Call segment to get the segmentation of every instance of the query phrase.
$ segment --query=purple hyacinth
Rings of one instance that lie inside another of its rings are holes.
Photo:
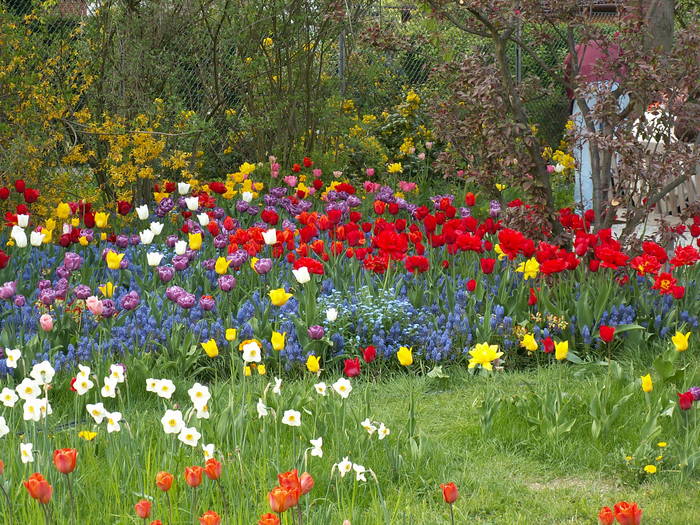
[[[138,292],[132,291],[122,297],[120,303],[123,309],[129,311],[134,309],[138,306],[140,302],[140,298]]]
[[[325,332],[324,328],[322,326],[318,325],[313,325],[308,328],[307,332],[309,337],[312,339],[316,340],[320,339],[324,336]]]
[[[234,276],[226,274],[228,275],[223,275],[218,278],[218,283],[219,287],[222,291],[227,292],[231,291],[236,285],[236,280]]]
[[[175,269],[170,266],[158,266],[157,271],[160,281],[164,283],[170,282],[173,278],[175,274]]]
[[[200,297],[199,304],[202,309],[206,311],[210,311],[213,310],[216,304],[214,299],[213,297],[208,295],[203,295],[205,296]]]

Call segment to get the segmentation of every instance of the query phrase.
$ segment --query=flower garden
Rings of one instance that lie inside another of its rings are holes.
[[[376,2],[215,2],[210,10],[152,2],[99,2],[74,18],[70,2],[0,2],[0,93],[0,174],[0,520],[8,525],[103,523],[166,525],[430,525],[468,523],[695,524],[700,483],[700,208],[689,191],[692,167],[700,164],[698,143],[660,138],[660,121],[677,128],[700,126],[700,102],[693,102],[700,34],[687,3],[677,2],[675,43],[666,55],[648,53],[648,28],[629,16],[590,25],[575,2],[459,2],[427,1],[424,12],[405,7],[374,20]],[[563,29],[620,47],[630,111],[619,112],[618,90],[598,95],[584,112],[588,131],[556,107],[588,103],[593,87],[558,70],[575,42],[546,47]],[[583,209],[575,187],[581,176],[583,139],[593,160],[591,209]],[[515,77],[513,45],[526,57]],[[651,140],[667,148],[659,154],[648,149]]]

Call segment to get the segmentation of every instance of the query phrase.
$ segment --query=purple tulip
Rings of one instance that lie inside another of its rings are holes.
[[[308,328],[307,332],[309,337],[312,339],[316,340],[320,339],[324,336],[325,332],[323,327],[319,325],[313,325]]]
[[[239,268],[245,263],[248,258],[248,255],[246,251],[240,249],[235,252],[227,257],[230,262],[230,266],[235,268]]]
[[[51,288],[52,284],[50,280],[44,279],[40,279],[37,284],[37,288],[40,290],[45,290],[43,289]],[[9,283],[4,283],[6,284],[2,286],[5,286]]]
[[[129,244],[133,246],[139,245],[140,243],[140,236],[137,234],[132,234],[129,238]]]
[[[166,240],[166,245],[170,248],[174,248],[176,243],[178,240],[178,236],[176,235],[169,235]]]
[[[113,300],[109,299],[102,300],[103,310],[101,315],[105,318],[109,318],[116,314],[116,309]]]
[[[694,386],[689,389],[689,392],[693,395],[694,401],[700,401],[700,387],[696,386]]]
[[[127,247],[129,243],[129,237],[123,234],[119,234],[116,238],[115,245],[116,243],[117,247],[122,248],[122,249]]]
[[[122,297],[120,303],[123,309],[129,311],[134,309],[138,306],[140,302],[140,298],[138,292],[132,291]]]
[[[220,234],[215,237],[213,243],[216,249],[222,249],[226,247],[228,243],[228,240],[226,236],[222,234]]]
[[[185,292],[179,295],[176,299],[177,304],[181,307],[187,309],[191,308],[195,305],[196,301],[196,295]]]
[[[53,304],[56,298],[56,294],[54,290],[50,288],[47,288],[40,291],[39,296],[39,301],[44,305],[49,306]]]
[[[16,295],[14,299],[14,303],[16,307],[21,307],[25,306],[26,302],[25,296],[21,295]]]
[[[175,255],[172,260],[173,266],[175,270],[180,271],[185,270],[189,265],[189,258],[185,255]]]
[[[268,258],[263,258],[256,261],[254,266],[255,271],[260,275],[264,275],[270,271],[272,267],[272,260]]]
[[[201,262],[202,266],[205,270],[209,270],[213,271],[215,268],[216,263],[216,259],[207,259]]]
[[[64,256],[63,265],[67,270],[74,271],[80,269],[83,261],[83,258],[78,254],[70,252],[66,252]]]
[[[84,300],[92,294],[91,288],[84,284],[78,284],[74,289],[74,293],[77,299]]]
[[[171,286],[166,289],[166,298],[171,301],[176,302],[178,297],[182,294],[187,292],[185,292],[185,290],[178,286]]]
[[[175,269],[170,266],[157,266],[157,271],[160,281],[164,283],[170,282],[173,278],[175,274]]]
[[[60,266],[56,268],[56,275],[60,278],[69,278],[72,272],[67,268],[63,265]]]
[[[205,295],[200,298],[199,303],[200,307],[205,311],[209,311],[213,310],[216,304],[214,298],[211,296]]]
[[[236,280],[234,276],[227,274],[219,277],[218,282],[219,287],[222,291],[227,292],[231,291],[236,285]]]

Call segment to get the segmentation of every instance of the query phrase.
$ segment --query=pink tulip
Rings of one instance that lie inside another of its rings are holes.
[[[288,186],[293,187],[296,185],[298,180],[296,176],[288,175],[283,178],[283,180]]]
[[[375,169],[373,168],[367,168],[366,171],[366,175],[369,177],[371,177],[375,175]]]
[[[90,312],[97,316],[102,315],[104,307],[102,301],[95,296],[91,296],[86,299],[86,305]]]
[[[53,328],[53,318],[48,314],[44,314],[40,317],[39,321],[41,328],[45,331],[51,331]]]

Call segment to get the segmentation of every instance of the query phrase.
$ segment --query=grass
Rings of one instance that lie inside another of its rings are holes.
[[[188,418],[189,401],[185,392],[194,381],[175,380],[178,390],[169,403],[143,391],[146,370],[131,362],[129,379],[117,399],[104,401],[110,410],[121,410],[126,420],[120,433],[107,434],[102,425],[92,443],[77,439],[77,430],[95,427],[57,384],[53,397],[54,411],[46,434],[41,423],[26,426],[25,435],[6,435],[0,457],[7,464],[3,480],[14,504],[15,523],[43,523],[42,514],[19,482],[35,471],[42,472],[54,486],[53,515],[57,523],[71,523],[65,479],[52,468],[50,456],[53,448],[76,447],[79,451],[78,467],[74,475],[79,522],[140,523],[131,509],[140,497],[154,498],[153,517],[168,523],[195,523],[194,518],[210,508],[224,514],[227,524],[250,524],[267,510],[267,492],[277,483],[275,474],[295,467],[310,472],[317,481],[314,490],[302,499],[307,524],[384,524],[449,524],[449,509],[442,501],[439,483],[454,481],[461,493],[455,508],[455,523],[511,524],[520,523],[595,523],[599,508],[622,500],[635,501],[644,509],[645,523],[690,524],[697,516],[698,477],[683,477],[661,461],[658,474],[644,476],[626,465],[625,456],[637,446],[645,401],[637,380],[647,366],[638,360],[637,371],[629,373],[635,396],[611,433],[592,440],[587,405],[593,391],[606,377],[605,367],[567,365],[475,377],[459,366],[446,367],[447,379],[401,374],[372,381],[355,381],[352,395],[343,403],[336,394],[323,399],[314,393],[312,378],[284,382],[279,397],[266,384],[273,378],[260,376],[212,386],[211,420],[193,421],[203,434],[202,443],[215,443],[224,467],[223,492],[207,479],[195,492],[183,483],[184,466],[203,463],[201,448],[188,448],[163,431],[159,421],[166,406],[177,405]],[[547,390],[567,392],[569,416],[577,419],[570,433],[553,438],[525,422],[510,402],[521,402]],[[294,429],[257,416],[255,404],[260,396],[279,418],[286,408],[301,410],[303,426]],[[366,483],[356,482],[352,473],[342,479],[331,470],[345,456],[376,472],[377,484],[369,474]],[[482,434],[479,405],[495,393],[504,400],[487,435]],[[167,469],[177,477],[171,493],[173,521],[166,496],[154,487],[155,473]],[[368,436],[359,424],[365,417],[386,424],[392,432],[384,441]],[[669,459],[673,454],[675,427],[671,417],[663,421],[654,441],[668,441]],[[34,442],[35,463],[24,466],[18,462],[19,440]],[[309,439],[324,436],[323,459],[308,456]],[[693,384],[700,382],[700,365],[694,363],[685,376]],[[24,429],[20,411],[4,411],[9,422]],[[670,397],[675,388],[656,385],[653,395]],[[59,426],[73,421],[78,412],[79,425]],[[9,523],[4,502],[0,514]]]

